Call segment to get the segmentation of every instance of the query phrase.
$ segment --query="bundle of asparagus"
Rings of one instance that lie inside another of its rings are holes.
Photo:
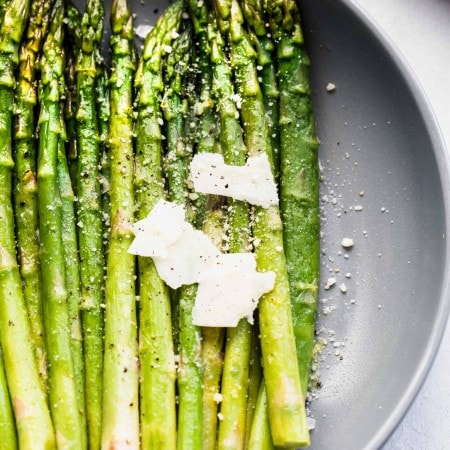
[[[298,8],[294,0],[175,0],[162,14],[146,37],[141,56],[134,47],[133,15],[126,0],[113,0],[111,11],[110,69],[102,59],[104,9],[101,0],[87,0],[83,14],[69,1],[11,0],[0,3],[0,432],[3,448],[176,449],[294,448],[310,444],[305,405],[314,339],[319,273],[319,232],[317,147],[308,81],[308,59],[305,53]],[[145,219],[162,199],[184,207],[189,225],[202,231],[221,253],[254,253],[258,272],[274,272],[275,286],[260,298],[253,325],[244,317],[232,328],[196,325],[193,314],[198,284],[186,284],[177,289],[168,288],[151,257],[131,255],[134,222]],[[264,207],[216,194],[195,192],[189,175],[191,162],[195,154],[221,154],[228,166],[244,166],[249,157],[265,156],[278,186],[279,203]]]

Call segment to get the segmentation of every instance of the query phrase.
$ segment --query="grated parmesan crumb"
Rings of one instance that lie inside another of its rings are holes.
[[[349,238],[343,238],[341,243],[342,247],[346,248],[350,248],[353,247],[354,244],[353,239]]]
[[[326,291],[327,290],[329,289],[336,284],[336,279],[332,277],[329,277],[324,287]]]

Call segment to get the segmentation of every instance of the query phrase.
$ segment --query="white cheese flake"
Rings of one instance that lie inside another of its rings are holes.
[[[176,289],[185,284],[189,285],[198,282],[202,273],[215,263],[221,254],[209,237],[199,230],[194,230],[192,227],[183,231],[179,238],[168,249],[168,253],[166,257],[153,257],[154,262],[159,275],[171,288]]]
[[[234,166],[225,164],[224,160],[222,155],[209,153],[198,153],[193,158],[190,167],[190,176],[193,182],[196,192],[207,194],[221,195],[244,201],[267,208],[278,203],[277,188],[271,171],[270,164],[266,155],[262,154],[258,156],[248,158],[247,163],[243,166]]]
[[[198,326],[219,327],[235,327],[241,318],[246,317],[249,322],[253,324],[253,312],[261,295],[273,289],[276,275],[272,272],[261,273],[256,271],[256,261],[254,255],[250,253],[232,253],[230,254],[221,254],[216,264],[204,271],[200,277],[196,301],[193,311],[193,324]]]
[[[161,200],[155,206],[151,212],[146,218],[135,223],[131,228],[135,238],[128,251],[129,253],[142,256],[167,258],[168,254],[168,247],[178,240],[186,228],[185,213],[183,206]]]
[[[273,289],[276,274],[272,272],[257,273],[254,253],[222,254],[209,237],[201,231],[193,228],[185,219],[185,211],[183,206],[160,200],[146,218],[136,223],[131,228],[136,237],[127,252],[137,255],[152,257],[159,275],[168,286],[175,289],[183,285],[198,283],[197,297],[193,311],[193,323],[200,326],[219,327],[235,327],[244,316],[252,323],[254,310],[261,295]]]
[[[152,30],[153,26],[144,24],[141,24],[137,26],[134,31],[135,31],[136,36],[142,40],[144,40],[148,33]]]

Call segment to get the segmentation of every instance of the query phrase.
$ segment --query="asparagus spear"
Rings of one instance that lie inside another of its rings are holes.
[[[111,160],[110,198],[111,202],[111,228],[107,260],[105,345],[104,376],[102,448],[139,448],[139,430],[138,385],[136,302],[134,277],[135,273],[135,257],[127,252],[133,238],[130,228],[134,212],[133,177],[133,142],[132,81],[134,70],[132,55],[133,26],[132,15],[126,0],[115,0],[112,5],[111,16],[111,25],[112,73],[109,81],[111,88],[111,117],[107,142]]]
[[[86,421],[84,383],[84,364],[82,334],[80,315],[80,308],[81,296],[79,267],[78,248],[75,213],[74,206],[74,197],[64,145],[66,140],[64,134],[64,125],[62,125],[62,135],[58,142],[58,150],[57,173],[61,203],[62,241],[64,248],[64,255],[66,282],[68,315],[69,315],[69,326],[74,375],[80,419],[83,431],[83,447],[86,447]]]
[[[186,136],[184,136],[186,115],[188,114],[188,101],[186,97],[187,74],[192,62],[192,32],[189,28],[173,41],[172,53],[168,55],[164,75],[166,87],[162,104],[166,124],[167,146],[167,152],[165,158],[165,173],[168,183],[168,192],[170,201],[183,205],[189,210],[187,182],[189,159]],[[202,367],[198,360],[199,354],[199,337],[201,333],[200,329],[192,324],[192,309],[197,290],[195,286],[182,286],[174,295],[178,301],[179,333],[179,349],[180,359],[178,371],[179,406],[178,415],[178,449],[198,448],[202,442],[202,400],[203,390]]]
[[[262,381],[259,392],[254,415],[252,423],[251,432],[248,444],[248,450],[273,450],[274,448],[271,435],[268,414],[268,408],[266,391],[264,381]]]
[[[8,4],[8,0],[0,0],[0,21],[3,21],[4,14]]]
[[[77,125],[77,121],[76,117],[77,111],[77,78],[76,65],[82,42],[81,29],[82,14],[72,2],[66,1],[66,23],[67,33],[65,45],[66,53],[65,78],[66,90],[65,108],[64,111],[67,137],[66,154],[73,189],[76,194],[77,184],[78,164],[77,160],[78,156]]]
[[[247,409],[245,427],[245,448],[247,448],[249,440],[254,416],[262,380],[261,352],[259,334],[259,324],[255,323],[252,329],[252,334],[248,380],[247,387],[248,385],[247,394]]]
[[[139,323],[140,389],[142,442],[144,447],[171,449],[176,447],[175,376],[175,371],[169,290],[159,276],[151,259],[138,257],[140,306]],[[164,198],[162,175],[162,147],[160,97],[162,89],[162,69],[161,62],[163,46],[170,44],[175,30],[179,29],[183,8],[183,1],[176,1],[161,15],[152,31],[147,36],[135,79],[138,95],[138,115],[136,127],[136,154],[135,193],[138,219],[144,219],[160,199]]]
[[[65,77],[66,92],[64,110],[64,116],[66,128],[67,141],[66,142],[66,157],[68,165],[72,188],[75,192],[77,181],[77,161],[78,147],[76,135],[76,90],[75,53],[70,41],[66,47],[66,54]]]
[[[184,134],[185,128],[185,118],[187,114],[188,102],[183,89],[186,84],[186,76],[189,69],[189,65],[192,61],[192,31],[188,27],[173,43],[171,52],[166,58],[164,82],[165,89],[162,101],[162,109],[166,125],[167,152],[165,156],[165,171],[168,183],[170,201],[180,204],[187,205],[187,183],[189,160],[189,156]]]
[[[218,448],[244,448],[245,429],[235,424],[245,424],[247,391],[245,387],[248,373],[250,354],[251,330],[249,323],[243,319],[236,329],[227,330],[227,340],[224,371],[222,377],[222,389],[221,420],[219,428],[218,443]],[[240,165],[245,164],[247,150],[244,144],[237,106],[233,99],[235,94],[232,82],[232,75],[228,63],[225,58],[224,47],[225,43],[217,28],[214,19],[211,25],[211,44],[212,50],[211,57],[213,64],[213,92],[216,98],[217,108],[221,126],[220,135],[224,157],[227,164]],[[229,200],[228,205],[228,219],[229,230],[228,243],[230,252],[248,252],[250,236],[249,214],[248,205],[241,201]]]
[[[96,102],[98,121],[101,156],[100,158],[101,176],[101,198],[104,227],[105,246],[107,244],[109,236],[110,218],[110,198],[109,194],[110,172],[110,160],[108,150],[107,140],[110,116],[110,101],[108,79],[108,73],[105,64],[100,62],[98,72],[96,79]]]
[[[196,148],[196,152],[212,152],[216,151],[217,143],[217,131],[216,116],[213,110],[214,106],[214,101],[212,97],[212,69],[210,59],[210,54],[211,50],[208,38],[208,21],[209,11],[205,4],[194,0],[188,0],[188,9],[194,29],[198,44],[197,58],[198,58],[197,68],[200,75],[198,82],[200,83],[200,93],[198,102],[195,106],[198,122],[197,126],[198,132],[195,140]],[[197,225],[202,226],[203,222],[200,215],[198,215]]]
[[[299,13],[295,1],[284,1],[270,0],[268,4],[273,34],[277,41],[277,50],[279,65],[281,160],[280,189],[281,207],[284,229],[284,244],[289,278],[293,312],[294,330],[296,337],[297,353],[303,392],[306,393],[311,364],[314,338],[319,276],[319,180],[317,156],[318,142],[316,137],[308,75],[309,62],[303,44]]]
[[[270,130],[270,134],[275,177],[277,181],[279,176],[280,156],[279,115],[279,95],[275,49],[275,45],[266,24],[264,7],[265,5],[262,0],[239,1],[248,27],[248,35],[257,53],[258,70],[259,80],[266,112],[267,124]]]
[[[36,355],[44,389],[47,390],[47,370],[45,350],[42,305],[42,293],[38,230],[38,212],[37,197],[35,136],[36,120],[34,111],[36,106],[36,86],[35,82],[38,56],[47,30],[52,2],[38,1],[32,3],[29,24],[26,31],[26,37],[20,48],[18,73],[15,100],[17,114],[15,122],[14,139],[15,186],[14,191],[14,201],[17,235],[17,243],[21,277],[23,281],[24,295],[29,316]]]
[[[9,367],[6,374],[10,395],[13,400],[13,406],[20,448],[26,449],[37,448],[53,448],[55,445],[53,429],[44,391],[41,384],[31,336],[31,330],[24,299],[18,265],[16,260],[13,211],[11,198],[13,165],[11,145],[14,71],[18,61],[18,49],[28,16],[29,2],[21,0],[12,0],[6,9],[0,29],[0,218],[0,341],[2,345],[5,367]]]
[[[68,32],[70,39],[71,43],[74,47],[77,52],[81,50],[83,39],[83,31],[82,24],[83,16],[79,9],[69,0],[66,3],[66,21]]]
[[[2,439],[2,444],[6,449],[15,450],[17,449],[17,439],[14,418],[9,394],[4,365],[3,356],[0,350],[0,435]]]
[[[40,90],[40,130],[38,160],[38,177],[39,189],[38,200],[40,220],[40,231],[42,250],[42,275],[44,303],[44,321],[47,332],[46,339],[49,367],[49,401],[59,445],[65,443],[73,448],[84,448],[85,437],[80,416],[80,406],[78,402],[77,387],[73,363],[72,348],[67,301],[68,295],[66,284],[65,261],[62,220],[62,207],[57,176],[57,167],[59,142],[64,136],[60,106],[63,72],[63,22],[64,14],[62,4],[58,0],[54,10],[49,32],[44,44],[41,65],[42,74]]]
[[[103,245],[100,178],[98,169],[100,157],[99,140],[95,99],[95,85],[99,47],[102,39],[104,10],[102,0],[88,0],[81,24],[81,45],[76,65],[77,79],[77,125],[78,159],[77,192],[78,200],[77,215],[82,295],[82,322],[85,358],[85,378],[86,408],[89,436],[89,449],[100,449],[102,414],[103,346],[103,317],[104,291],[103,293],[105,259]]]
[[[253,234],[258,243],[255,248],[258,271],[275,271],[276,277],[274,289],[262,297],[259,303],[259,315],[264,373],[273,441],[276,446],[300,446],[309,444],[309,434],[306,422],[305,401],[301,386],[299,370],[296,360],[291,357],[295,354],[295,339],[292,321],[288,279],[283,247],[283,230],[278,206],[273,205],[268,208],[255,207],[254,212]],[[229,20],[229,37],[231,57],[231,63],[234,69],[238,91],[242,100],[241,110],[246,144],[250,155],[266,154],[273,167],[273,158],[264,105],[255,67],[255,53],[243,28],[243,17],[237,0],[222,0],[225,5],[218,10],[224,21]]]

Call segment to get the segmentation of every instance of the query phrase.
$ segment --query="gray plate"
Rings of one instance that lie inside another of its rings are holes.
[[[443,143],[431,112],[422,92],[399,54],[382,36],[373,24],[348,0],[301,0],[305,38],[312,63],[311,74],[324,180],[322,186],[322,287],[331,276],[337,280],[335,287],[321,290],[319,336],[328,341],[320,357],[320,379],[323,385],[310,407],[317,425],[312,434],[312,448],[324,450],[375,448],[381,446],[403,416],[425,378],[441,338],[448,311],[448,263],[449,245],[446,237],[450,219],[447,207],[449,188],[448,163]],[[136,26],[152,24],[167,1],[131,1],[136,17]],[[353,238],[355,246],[348,252],[340,246],[344,237]],[[329,82],[336,84],[336,90],[330,93],[325,89]],[[344,282],[348,291],[344,294],[338,288]]]
[[[322,259],[322,287],[329,277],[336,278],[336,286],[321,292],[320,336],[328,340],[320,361],[322,387],[312,405],[312,412],[317,421],[312,440],[314,449],[355,449],[379,447],[397,425],[415,396],[429,369],[443,332],[448,310],[448,252],[447,231],[449,222],[448,199],[449,188],[447,155],[433,116],[421,90],[402,58],[367,18],[350,1],[302,0],[302,6],[305,38],[311,59],[311,71],[324,180],[322,187],[323,224]],[[353,238],[354,246],[349,252],[340,246],[344,237]],[[330,93],[325,89],[329,82],[336,84],[336,90]],[[338,287],[344,282],[348,291],[344,295]]]

